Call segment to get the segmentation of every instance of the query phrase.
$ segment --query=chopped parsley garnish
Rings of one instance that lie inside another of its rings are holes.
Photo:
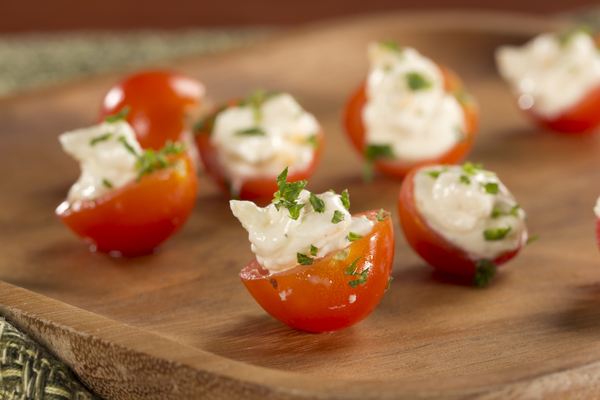
[[[111,183],[111,182],[104,178],[102,181],[103,185],[108,188],[110,189],[114,186]]]
[[[593,31],[589,26],[580,26],[573,29],[568,30],[557,35],[557,39],[561,47],[562,46],[566,46],[572,39],[576,34],[582,33],[593,37]]]
[[[152,173],[153,172],[170,166],[174,164],[169,160],[168,156],[175,156],[183,154],[185,147],[182,143],[174,143],[168,140],[164,148],[158,151],[151,149],[147,149],[141,154],[137,154],[135,150],[126,140],[124,136],[120,136],[118,140],[123,143],[124,147],[137,158],[136,167],[138,174],[136,181],[139,181],[143,175]]]
[[[120,136],[118,139],[119,141],[123,143],[124,147],[132,154],[137,157],[139,157],[139,156],[135,150],[126,140],[124,136]]]
[[[349,285],[353,288],[357,286],[366,282],[369,269],[369,267],[360,273],[356,272],[356,265],[359,260],[362,257],[358,257],[354,262],[347,267],[345,271],[345,275],[350,276],[359,276],[359,278],[354,280],[349,281]]]
[[[510,226],[506,228],[494,228],[486,230],[484,230],[483,235],[485,240],[489,241],[493,241],[500,240],[504,239],[508,233],[513,229]]]
[[[353,242],[362,238],[364,236],[362,235],[356,234],[352,232],[350,232],[348,236],[348,240],[351,242]]]
[[[467,184],[467,185],[471,183],[471,182],[468,176],[466,175],[461,175],[460,178],[459,177],[461,183]]]
[[[384,212],[383,208],[382,210],[381,208],[377,216],[376,217],[377,221],[381,222],[382,221],[389,217],[390,215],[389,213],[384,216],[383,214]]]
[[[484,287],[492,283],[492,278],[496,275],[497,271],[496,267],[494,263],[488,260],[481,260],[476,263],[476,272],[473,278],[472,282],[473,286],[480,287]]]
[[[422,74],[415,72],[409,72],[405,76],[409,89],[413,91],[424,90],[428,89],[432,86],[432,82],[426,79]]]
[[[484,186],[486,193],[496,195],[498,192],[499,188],[498,183],[490,182],[489,182],[484,185]]]
[[[491,215],[492,218],[497,218],[501,216],[511,216],[518,217],[518,211],[520,207],[518,204],[514,206],[507,212],[505,212],[496,207],[494,207],[494,208]]]
[[[462,166],[463,172],[464,170],[467,174],[474,175],[478,173],[483,171],[483,167],[482,163],[474,164],[470,162],[465,162]]]
[[[393,278],[394,277],[390,276],[388,282],[386,289],[387,290],[389,289],[391,285],[391,280],[392,282]]]
[[[494,207],[491,214],[491,218],[497,218],[506,214],[503,211],[496,207]]]
[[[348,210],[350,209],[350,205],[349,194],[347,189],[346,189],[342,192],[341,196],[341,200],[346,210]]]
[[[238,130],[237,130],[234,135],[241,136],[266,136],[266,134],[264,130],[258,127],[254,127],[246,129]]]
[[[386,50],[398,53],[402,53],[402,48],[396,41],[392,40],[381,40],[379,43],[380,46]]]
[[[367,146],[364,151],[366,162],[363,169],[363,178],[365,182],[371,182],[373,178],[373,174],[374,162],[379,159],[394,159],[395,157],[392,147],[388,144],[380,145],[372,145]]]
[[[112,135],[112,133],[106,133],[106,134],[93,138],[90,141],[90,146],[95,146],[97,143],[105,141],[109,139]]]
[[[125,120],[125,119],[128,114],[130,110],[130,106],[124,106],[118,113],[111,115],[110,115],[105,118],[105,122],[110,123],[114,123],[120,120]]]
[[[310,202],[314,210],[315,211],[319,213],[324,213],[325,211],[325,204],[323,200],[318,197],[313,193],[311,193],[309,199]]]
[[[336,224],[344,220],[345,218],[344,214],[338,210],[335,210],[331,222],[334,224]]]
[[[297,260],[298,264],[303,265],[313,265],[313,258],[310,257],[306,255],[299,253],[297,253]]]
[[[239,107],[249,106],[252,108],[254,115],[254,122],[257,123],[261,122],[262,118],[262,111],[261,107],[267,100],[276,95],[280,94],[280,92],[267,92],[261,89],[256,90],[238,103]]]
[[[319,143],[317,139],[317,135],[311,135],[307,140],[308,144],[309,144],[315,148],[317,148],[319,147]]]
[[[435,170],[427,171],[423,172],[435,179],[437,179],[441,173],[448,171],[449,167],[448,166],[444,166],[442,170]]]
[[[530,245],[529,244],[534,242],[538,240],[539,240],[539,236],[536,235],[536,236],[529,237],[526,242],[526,245]]]
[[[345,248],[334,255],[333,258],[338,261],[345,261],[347,258],[350,252],[350,250],[349,248]]]
[[[286,182],[288,170],[287,166],[278,177],[277,180],[278,191],[274,193],[273,202],[278,211],[282,207],[287,208],[292,219],[297,220],[300,214],[300,210],[306,205],[297,203],[299,195],[306,185],[308,181],[299,181],[290,183]]]
[[[318,248],[311,244],[310,247],[310,254],[315,257],[317,256]]]

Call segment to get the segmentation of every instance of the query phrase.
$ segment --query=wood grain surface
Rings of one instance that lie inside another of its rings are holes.
[[[290,91],[322,122],[328,140],[323,162],[307,189],[317,192],[349,188],[353,212],[383,207],[395,213],[399,183],[379,177],[368,187],[360,179],[361,162],[344,138],[339,119],[346,98],[366,74],[365,46],[372,39],[393,38],[456,70],[479,101],[482,110],[480,135],[470,159],[496,171],[528,213],[530,232],[541,237],[501,270],[492,288],[476,289],[452,278],[436,274],[407,247],[395,216],[397,240],[392,286],[374,313],[355,327],[331,334],[309,334],[291,329],[268,316],[247,293],[236,274],[252,257],[246,233],[231,214],[227,202],[206,177],[201,177],[198,203],[187,225],[154,256],[131,259],[114,259],[92,252],[57,220],[53,212],[79,174],[78,166],[61,151],[56,137],[63,131],[94,124],[103,94],[122,73],[0,101],[0,183],[0,312],[45,345],[74,369],[83,382],[107,399],[241,398],[400,399],[594,399],[600,394],[600,259],[595,242],[593,206],[600,191],[600,137],[574,138],[539,131],[518,112],[508,90],[495,71],[492,52],[499,44],[522,43],[536,33],[557,28],[560,22],[512,15],[441,13],[435,14],[392,14],[326,22],[299,28],[259,46],[223,55],[183,60],[167,66],[203,80],[216,103],[260,87]]]

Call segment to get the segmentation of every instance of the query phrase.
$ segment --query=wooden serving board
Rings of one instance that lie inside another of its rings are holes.
[[[492,52],[499,44],[522,43],[536,33],[557,28],[560,22],[518,16],[471,13],[440,13],[432,14],[392,14],[324,22],[297,29],[255,47],[227,54],[184,60],[168,66],[204,81],[213,100],[218,102],[261,88],[289,91],[320,119],[328,137],[323,162],[308,188],[316,192],[349,189],[354,212],[383,207],[395,212],[399,183],[379,176],[372,185],[364,185],[360,178],[361,161],[344,139],[340,121],[345,99],[366,75],[365,45],[372,39],[393,38],[458,71],[481,105],[481,130],[471,159],[497,172],[528,213],[530,232],[541,237],[501,270],[493,286],[479,290],[436,273],[408,249],[394,214],[397,240],[392,286],[371,316],[352,328],[329,334],[311,334],[291,329],[268,316],[247,293],[236,274],[253,258],[245,232],[231,214],[227,202],[206,177],[201,177],[198,204],[184,229],[163,246],[161,254],[133,259],[114,259],[92,252],[57,220],[53,213],[78,175],[78,166],[61,151],[56,136],[64,131],[94,124],[102,95],[123,74],[116,74],[0,101],[0,183],[0,312],[63,359],[89,387],[109,399],[251,398],[292,399],[530,399],[597,398],[600,394],[600,255],[595,243],[593,206],[600,191],[600,137],[572,138],[538,131],[519,113],[508,90],[495,71]]]

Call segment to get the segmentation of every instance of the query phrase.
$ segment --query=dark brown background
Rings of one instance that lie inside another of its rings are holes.
[[[143,0],[54,0],[0,0],[0,33],[35,31],[47,31],[97,29],[121,29],[213,27],[266,24],[270,25],[295,24],[327,18],[393,10],[469,9],[510,11],[542,15],[569,11],[598,5],[598,1],[584,0],[557,0],[535,1],[513,0],[455,0],[451,1],[437,0],[350,0],[338,1],[316,0],[231,0],[213,1],[191,0]]]

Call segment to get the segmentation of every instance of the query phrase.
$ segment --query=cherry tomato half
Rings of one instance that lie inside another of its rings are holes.
[[[143,149],[151,148],[155,150],[159,150],[164,147],[167,141],[178,142],[187,142],[186,138],[181,135],[191,134],[186,122],[186,114],[193,113],[193,109],[198,107],[203,100],[205,93],[205,88],[202,83],[190,77],[181,74],[163,71],[148,71],[131,75],[112,87],[105,96],[103,100],[99,120],[102,120],[108,116],[118,114],[126,107],[130,107],[126,119],[135,131],[138,141]]]
[[[453,164],[461,162],[468,155],[475,141],[479,118],[479,110],[475,101],[465,94],[463,84],[459,77],[451,70],[445,67],[439,66],[442,72],[446,91],[454,95],[460,103],[465,115],[465,138],[454,147],[442,155],[434,159],[427,159],[415,163],[411,163],[395,160],[378,160],[374,161],[375,168],[387,176],[392,178],[401,179],[415,166],[434,163],[445,164]],[[346,133],[354,147],[363,155],[366,147],[365,138],[365,129],[362,116],[364,108],[367,102],[366,91],[366,85],[364,82],[350,98],[345,108],[343,119]]]
[[[576,134],[584,134],[593,132],[600,124],[600,86],[589,91],[585,97],[574,106],[559,116],[551,120],[541,116],[531,109],[525,111],[542,127],[559,133]]]
[[[452,244],[431,228],[417,209],[415,202],[413,177],[421,168],[414,168],[406,177],[402,183],[400,191],[398,205],[400,221],[406,238],[411,247],[427,262],[436,269],[446,272],[465,275],[475,275],[477,262],[469,258],[468,254],[462,249]],[[527,229],[523,229],[519,246],[513,250],[507,252],[490,261],[496,266],[503,264],[515,256],[525,244],[528,236]]]
[[[376,218],[378,211],[369,211],[355,216],[365,215],[376,223],[372,231],[343,250],[331,253],[317,261],[312,265],[299,265],[289,270],[269,275],[255,259],[241,271],[240,276],[244,284],[256,301],[274,318],[296,329],[314,332],[326,332],[339,330],[354,325],[368,316],[379,303],[390,282],[394,255],[394,238],[393,225],[390,217],[378,222]],[[361,272],[367,277],[364,283],[353,286],[352,282],[361,278]],[[356,274],[349,274],[348,269],[354,262],[353,270]],[[340,257],[341,252],[345,257]]]
[[[238,193],[233,193],[231,185],[220,164],[218,150],[211,144],[210,137],[216,115],[225,108],[236,106],[240,100],[234,100],[229,103],[204,119],[204,123],[196,128],[195,138],[201,159],[208,174],[226,196],[246,200],[271,200],[273,193],[277,191],[276,175],[272,176],[257,177],[243,183]],[[325,146],[325,136],[321,127],[316,135],[316,143],[312,162],[304,169],[289,168],[288,181],[294,182],[307,179],[314,174],[319,163]]]
[[[143,176],[139,182],[132,182],[94,200],[77,201],[69,205],[66,201],[57,208],[56,213],[62,222],[87,242],[96,246],[98,251],[109,253],[113,252],[128,257],[137,256],[152,253],[154,249],[181,228],[191,213],[196,201],[197,191],[197,178],[188,156],[182,156],[174,160],[174,165]]]

